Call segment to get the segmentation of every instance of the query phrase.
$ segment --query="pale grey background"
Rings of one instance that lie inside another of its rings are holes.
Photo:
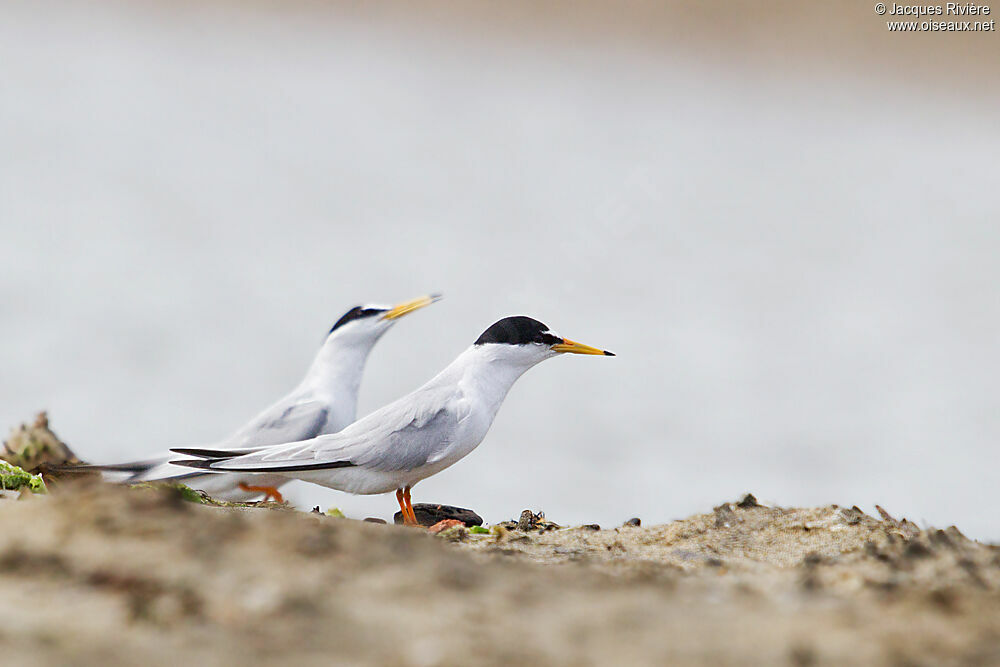
[[[919,522],[958,526],[975,537],[1000,539],[990,504],[998,469],[998,300],[997,107],[878,79],[801,71],[794,76],[666,56],[623,45],[547,44],[544,39],[464,33],[451,26],[356,19],[315,8],[299,10],[39,1],[4,4],[0,32],[0,305],[0,424],[4,429],[48,408],[56,431],[88,459],[111,460],[222,437],[297,382],[330,324],[357,301],[396,301],[439,289],[447,300],[400,323],[372,355],[360,402],[364,413],[412,389],[445,365],[497,317],[524,312],[570,337],[617,351],[617,359],[571,357],[545,363],[519,381],[479,451],[417,488],[414,500],[465,504],[497,522],[531,506],[562,522],[663,521],[706,509],[747,489],[780,504],[879,504]],[[338,505],[351,515],[389,515],[396,507],[391,496],[359,498],[300,484],[292,494],[301,505]]]

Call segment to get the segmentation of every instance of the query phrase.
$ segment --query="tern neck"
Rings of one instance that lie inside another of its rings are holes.
[[[471,395],[478,397],[482,407],[490,411],[495,415],[510,389],[520,376],[529,369],[549,356],[548,352],[520,349],[520,346],[497,345],[474,345],[461,354],[439,377],[447,381],[456,382]]]
[[[330,335],[318,352],[299,387],[300,391],[322,394],[329,398],[334,412],[330,417],[330,421],[340,422],[341,428],[355,421],[359,390],[366,362],[371,351],[377,341],[376,337],[363,340],[354,340],[348,344],[337,340],[336,336]]]

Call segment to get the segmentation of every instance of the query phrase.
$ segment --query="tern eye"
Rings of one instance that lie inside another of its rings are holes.
[[[333,333],[337,329],[350,322],[356,320],[377,315],[386,311],[375,308],[365,308],[360,306],[356,306],[343,315],[331,328],[329,333]]]
[[[548,332],[542,332],[539,336],[537,342],[547,345],[554,345],[563,342],[563,339]]]

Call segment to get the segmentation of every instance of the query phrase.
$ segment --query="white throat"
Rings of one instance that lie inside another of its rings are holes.
[[[366,362],[370,353],[380,336],[373,336],[362,338],[355,337],[348,341],[341,340],[335,335],[331,335],[319,350],[298,388],[297,393],[319,395],[328,399],[331,407],[331,413],[328,417],[327,424],[338,430],[352,423],[356,417],[358,396]]]
[[[501,344],[487,344],[470,346],[427,385],[451,383],[457,384],[467,396],[476,396],[480,409],[486,410],[492,420],[512,386],[523,373],[540,362],[557,354],[546,347],[538,345],[517,346]]]

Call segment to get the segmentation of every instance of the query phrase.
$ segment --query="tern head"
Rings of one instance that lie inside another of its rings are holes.
[[[489,327],[477,340],[474,345],[487,347],[498,356],[511,361],[532,365],[546,359],[564,353],[609,356],[616,356],[612,352],[582,344],[561,336],[541,322],[526,316],[514,316],[499,320]]]
[[[345,313],[330,329],[326,341],[348,346],[357,345],[371,345],[389,330],[400,318],[435,302],[443,297],[439,294],[431,294],[394,305],[367,304],[356,306]]]

